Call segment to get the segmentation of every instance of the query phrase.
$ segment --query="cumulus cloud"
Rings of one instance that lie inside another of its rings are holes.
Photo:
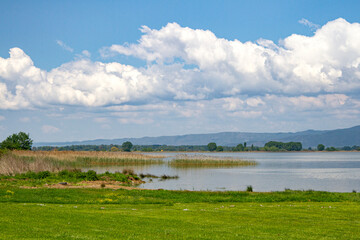
[[[270,40],[260,39],[255,42],[244,42],[219,38],[209,30],[195,29],[183,27],[176,23],[170,23],[160,29],[151,29],[145,26],[141,28],[143,34],[137,43],[112,46],[102,49],[102,53],[127,55],[146,60],[147,64],[141,68],[114,62],[107,63],[90,61],[90,53],[83,51],[83,56],[49,71],[45,71],[36,67],[29,56],[18,48],[10,49],[10,58],[0,58],[0,109],[18,109],[57,106],[68,106],[105,107],[108,111],[120,112],[125,111],[129,112],[142,107],[144,112],[152,105],[157,107],[149,111],[167,114],[171,108],[178,117],[190,117],[194,115],[202,115],[206,111],[214,113],[217,109],[211,110],[214,105],[236,116],[249,118],[262,117],[273,112],[288,111],[295,108],[304,110],[324,108],[338,109],[345,106],[350,109],[359,104],[360,80],[360,24],[348,22],[342,18],[329,22],[320,28],[311,36],[294,34],[276,43]],[[147,123],[151,117],[133,116],[117,116],[120,123]],[[301,23],[311,26],[310,22],[305,19]]]
[[[182,68],[175,72],[182,75],[180,83],[188,83],[188,78],[195,81],[197,96],[222,95],[234,95],[244,93],[252,94],[267,93],[280,93],[291,94],[324,92],[343,92],[359,90],[360,86],[359,76],[360,44],[360,25],[356,23],[351,24],[343,19],[338,19],[326,24],[311,37],[294,34],[282,40],[281,44],[277,45],[269,40],[260,39],[257,43],[247,42],[243,43],[237,40],[231,41],[217,37],[211,32],[207,30],[184,28],[175,23],[171,23],[159,30],[154,30],[144,26],[141,30],[144,34],[137,44],[115,45],[109,47],[108,51],[134,56],[152,62],[157,66],[164,64],[175,64],[178,59],[182,60],[184,64],[197,66],[193,71],[181,73]],[[192,92],[187,90],[187,94]]]
[[[56,43],[65,50],[72,53],[74,51],[73,48],[72,48],[66,44],[62,41],[60,40],[56,40]]]

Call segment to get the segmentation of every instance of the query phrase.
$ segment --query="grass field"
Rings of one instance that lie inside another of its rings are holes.
[[[0,239],[360,239],[360,193],[334,193],[307,191],[291,191],[267,193],[233,192],[195,192],[152,190],[125,190],[99,189],[49,189],[45,188],[29,189],[1,186],[0,191]]]

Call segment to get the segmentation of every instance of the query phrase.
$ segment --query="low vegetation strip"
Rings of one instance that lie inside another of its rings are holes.
[[[123,204],[127,203],[136,204],[158,204],[171,205],[179,203],[224,203],[228,202],[239,203],[269,203],[292,202],[296,203],[329,202],[341,202],[345,204],[351,202],[360,204],[360,193],[342,193],[311,191],[302,191],[288,190],[280,192],[260,193],[262,192],[241,192],[237,191],[221,192],[195,191],[181,191],[159,190],[140,190],[135,189],[131,190],[95,189],[90,188],[78,189],[57,189],[41,188],[29,189],[16,186],[8,186],[0,185],[0,202],[22,202],[45,203],[73,204],[78,203],[88,204],[111,203]]]
[[[98,189],[49,189],[45,188],[29,189],[1,186],[0,191],[0,229],[1,239],[144,239],[324,239],[359,239],[360,199],[360,193],[336,193],[305,191],[291,191],[267,193],[232,192],[195,192],[152,190],[124,190]]]
[[[104,187],[109,184],[114,187],[118,187],[118,185],[127,184],[136,185],[144,182],[140,180],[140,179],[135,173],[124,170],[122,173],[118,172],[113,173],[107,172],[101,174],[97,174],[94,170],[90,170],[86,172],[82,172],[81,170],[75,169],[73,170],[62,170],[58,172],[40,171],[42,172],[30,172],[22,173],[11,175],[0,175],[0,186],[40,187],[56,187],[60,185],[67,186],[76,186],[80,184],[85,187],[88,186],[97,186],[92,182],[97,181],[98,185]]]
[[[170,161],[169,160],[169,165],[175,167],[222,167],[245,166],[253,166],[257,164],[255,161],[246,160],[242,159],[238,159],[229,157],[218,157],[202,155],[190,155],[180,154],[175,157],[175,158]]]

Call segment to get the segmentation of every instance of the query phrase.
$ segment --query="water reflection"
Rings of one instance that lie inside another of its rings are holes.
[[[140,187],[149,189],[196,190],[209,190],[214,191],[235,190],[245,190],[248,185],[252,185],[255,191],[278,191],[286,188],[302,190],[306,190],[310,189],[317,190],[343,192],[360,191],[360,152],[312,153],[248,153],[213,153],[214,156],[220,156],[233,157],[257,161],[259,164],[255,166],[226,168],[227,167],[213,168],[175,168],[168,166],[168,164],[159,165],[141,166],[137,165],[124,167],[118,166],[92,167],[90,168],[100,173],[107,171],[113,172],[117,171],[121,171],[125,168],[131,168],[137,173],[147,173],[160,176],[165,174],[172,176],[178,175],[180,179],[172,179],[164,181],[160,181],[156,179],[141,185]],[[166,156],[165,161],[170,160],[177,153],[161,153]]]

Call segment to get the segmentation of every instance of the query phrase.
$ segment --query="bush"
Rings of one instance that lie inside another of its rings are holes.
[[[86,173],[82,172],[74,172],[74,175],[76,179],[83,179],[83,180],[87,178],[87,177]]]
[[[86,171],[86,180],[90,181],[94,181],[98,180],[98,177],[95,171],[91,170],[90,169],[87,173]]]
[[[114,146],[110,148],[112,149],[110,151],[112,152],[116,152],[120,150],[116,147]]]
[[[216,151],[219,152],[224,151],[223,147],[221,146],[217,146]]]
[[[43,172],[38,172],[37,175],[37,179],[44,179],[52,175],[51,174],[49,171],[41,171]]]
[[[329,151],[336,151],[338,150],[334,147],[328,147],[324,150]]]
[[[251,185],[247,186],[247,187],[246,191],[249,192],[253,192],[253,189]]]
[[[58,176],[63,177],[73,177],[73,173],[72,173],[67,170],[63,170],[59,172],[58,171]]]
[[[34,172],[30,171],[24,174],[23,175],[25,179],[37,179],[37,174]]]

